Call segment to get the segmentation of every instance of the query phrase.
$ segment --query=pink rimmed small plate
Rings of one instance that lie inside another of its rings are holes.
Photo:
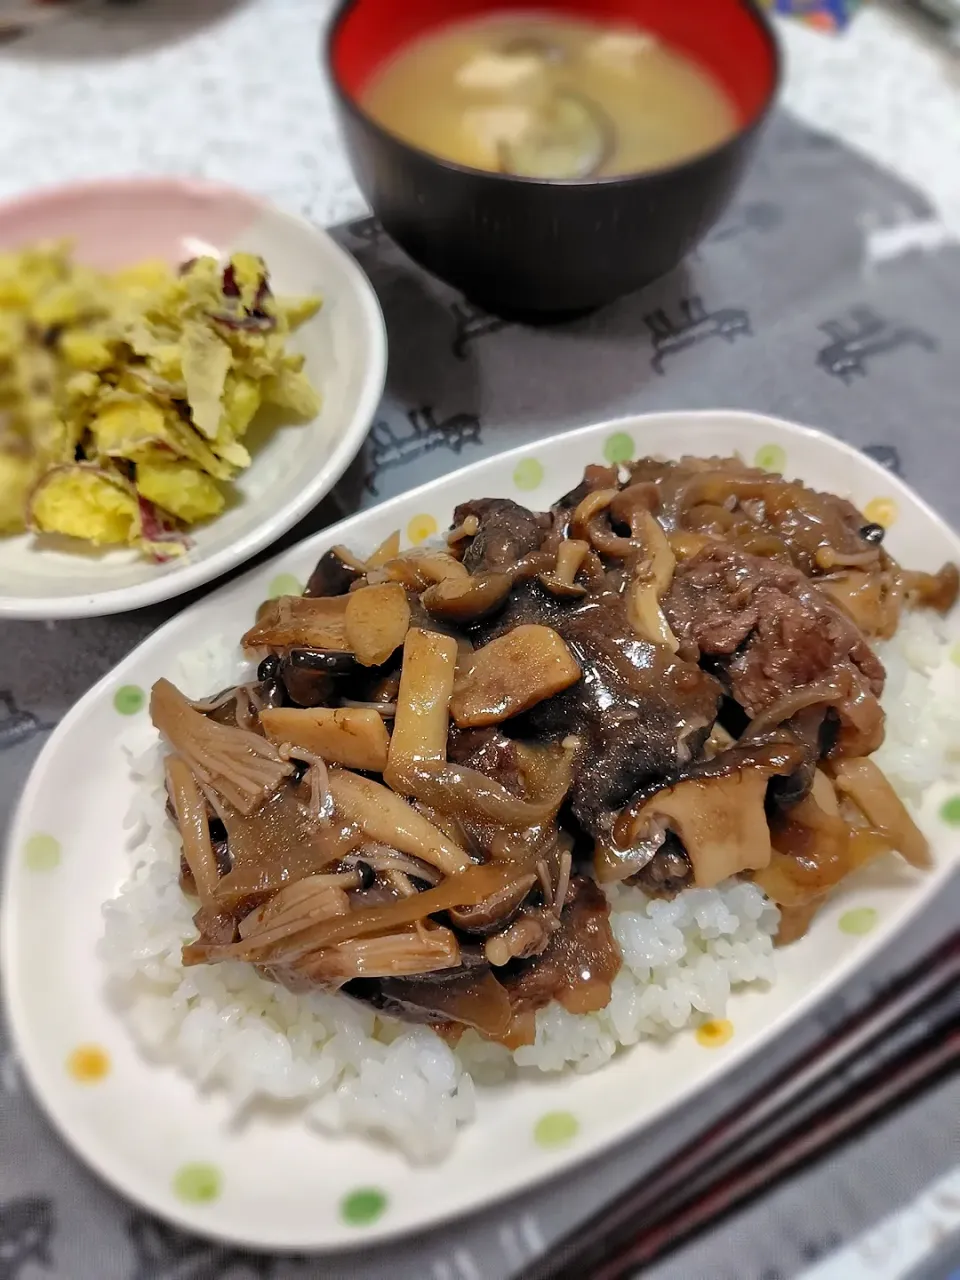
[[[323,295],[324,307],[291,339],[291,347],[306,355],[305,369],[322,396],[322,410],[312,422],[276,429],[257,445],[251,467],[234,482],[235,498],[218,518],[194,530],[187,555],[158,565],[127,549],[61,549],[39,544],[31,535],[0,538],[0,617],[48,619],[103,615],[140,608],[192,590],[235,568],[274,542],[300,520],[329,492],[360,448],[380,400],[385,379],[387,349],[385,325],[374,290],[358,265],[327,233],[244,192],[195,180],[158,178],[101,181],[44,191],[0,206],[0,253],[45,239],[72,239],[79,261],[110,270],[151,257],[177,264],[202,253],[222,257],[239,250],[261,255],[267,262],[276,293]]]

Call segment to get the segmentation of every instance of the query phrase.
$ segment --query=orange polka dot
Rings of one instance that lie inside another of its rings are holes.
[[[731,1039],[734,1033],[733,1023],[726,1019],[708,1020],[698,1027],[695,1034],[698,1041],[703,1047],[716,1048],[723,1046]]]
[[[66,1067],[69,1075],[77,1082],[83,1084],[98,1083],[109,1074],[111,1065],[109,1056],[105,1050],[94,1044],[87,1044],[76,1047],[67,1058]]]
[[[437,533],[438,527],[437,520],[430,514],[420,514],[412,517],[407,526],[407,534],[410,542],[415,545],[420,544]]]
[[[886,497],[877,497],[868,502],[865,507],[863,514],[869,522],[879,524],[885,529],[890,528],[897,518],[898,514],[898,508],[896,503],[893,499]]]

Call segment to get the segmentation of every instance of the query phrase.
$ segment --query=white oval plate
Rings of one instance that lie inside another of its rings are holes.
[[[414,542],[447,525],[454,504],[472,497],[504,495],[544,508],[579,480],[586,463],[636,454],[740,453],[865,504],[886,501],[892,551],[910,566],[934,568],[947,559],[960,560],[960,540],[897,479],[853,449],[811,430],[753,414],[702,412],[658,414],[587,428],[479,463],[329,529],[192,606],[144,642],[72,710],[51,738],[28,782],[11,832],[2,920],[5,991],[21,1059],[37,1095],[67,1141],[104,1179],[149,1209],[191,1230],[257,1247],[316,1250],[363,1244],[437,1223],[544,1180],[626,1138],[763,1047],[869,959],[939,891],[960,856],[960,835],[938,817],[946,789],[933,788],[922,816],[933,843],[936,867],[924,876],[892,859],[847,883],[820,913],[806,939],[778,954],[779,982],[771,989],[732,997],[729,1013],[735,1033],[722,1048],[703,1048],[692,1033],[680,1033],[665,1045],[641,1044],[593,1075],[565,1075],[480,1093],[477,1120],[462,1133],[451,1157],[436,1167],[412,1168],[397,1154],[359,1140],[322,1138],[293,1120],[254,1116],[241,1127],[230,1127],[222,1098],[200,1095],[176,1071],[146,1064],[104,996],[104,974],[94,952],[101,929],[101,905],[128,875],[122,821],[134,792],[119,742],[125,724],[113,702],[118,689],[133,685],[145,690],[160,676],[174,673],[176,655],[224,634],[234,643],[270,590],[304,582],[321,552],[337,541],[366,552],[397,526]],[[173,1185],[176,1169],[188,1162],[211,1164],[223,1173],[220,1195],[201,1204],[179,1199]],[[112,1069],[97,1085],[79,1086],[64,1067],[75,1045],[92,1043],[106,1050]],[[345,1198],[360,1188],[376,1191],[380,1215],[361,1228],[341,1216]],[[538,1119],[557,1110],[574,1119],[553,1128],[568,1140],[545,1148],[535,1138]]]
[[[302,518],[329,492],[360,448],[382,395],[386,370],[386,331],[376,294],[360,267],[327,233],[242,191],[190,179],[129,179],[61,187],[0,206],[0,251],[45,239],[71,238],[80,261],[108,270],[158,256],[174,264],[204,253],[222,257],[239,250],[259,254],[267,261],[276,293],[323,295],[324,307],[292,337],[290,347],[306,354],[305,370],[322,395],[322,411],[312,422],[281,427],[258,442],[254,425],[253,464],[232,486],[235,498],[218,518],[191,531],[192,546],[186,555],[158,566],[129,549],[56,548],[28,535],[0,538],[0,616],[31,619],[96,616],[140,608],[194,589],[234,568],[274,542]]]

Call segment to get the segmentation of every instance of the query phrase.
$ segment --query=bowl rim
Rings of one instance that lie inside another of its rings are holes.
[[[378,136],[379,141],[389,143],[451,175],[534,189],[594,190],[625,187],[648,180],[672,178],[691,172],[703,163],[722,158],[756,136],[765,125],[779,97],[784,75],[784,59],[781,44],[772,22],[757,0],[735,0],[757,27],[767,47],[772,71],[770,87],[762,106],[753,117],[722,142],[676,163],[623,174],[602,175],[590,178],[542,178],[480,169],[445,158],[409,142],[379,123],[342,84],[336,64],[334,47],[341,29],[348,16],[363,0],[340,0],[321,37],[321,58],[338,105],[356,121]],[[530,7],[517,2],[518,12]]]
[[[128,175],[47,185],[0,202],[0,212],[25,211],[68,196],[109,198],[132,187],[147,192],[173,189],[197,197],[229,199],[243,203],[253,216],[268,216],[299,227],[324,244],[330,253],[339,258],[351,282],[363,319],[363,327],[370,349],[363,383],[350,419],[333,444],[327,464],[306,480],[296,497],[279,510],[265,513],[232,543],[163,574],[133,585],[65,596],[19,596],[6,593],[0,582],[0,619],[40,621],[99,617],[129,612],[184,595],[217,580],[244,565],[272,545],[314,509],[334,487],[361,448],[381,400],[386,382],[388,351],[386,323],[374,287],[358,262],[326,229],[244,188],[192,176],[160,175]]]

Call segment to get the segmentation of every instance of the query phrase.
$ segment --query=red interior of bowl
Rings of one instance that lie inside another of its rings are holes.
[[[356,100],[375,71],[410,41],[445,23],[506,11],[560,13],[601,23],[639,27],[660,37],[665,43],[689,55],[712,72],[737,107],[744,126],[754,120],[768,103],[776,85],[776,62],[774,48],[759,18],[743,0],[538,0],[525,4],[516,0],[358,0],[343,16],[332,40],[332,70],[343,91]]]

